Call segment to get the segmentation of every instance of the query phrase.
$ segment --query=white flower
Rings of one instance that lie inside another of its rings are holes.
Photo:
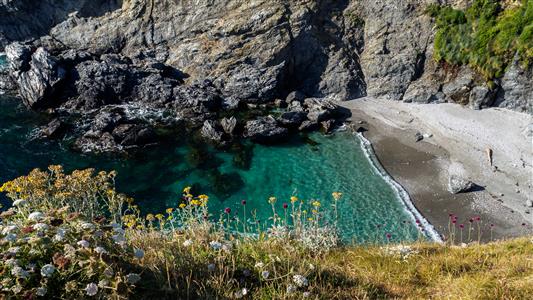
[[[12,269],[11,274],[14,276],[18,278],[25,278],[29,277],[29,272],[25,270],[21,267],[20,266],[16,266]]]
[[[98,288],[97,284],[93,283],[88,283],[85,289],[87,295],[90,296],[95,296],[98,292]]]
[[[246,288],[243,288],[243,289],[236,292],[235,294],[235,298],[239,299],[247,295],[248,291]]]
[[[20,249],[20,247],[10,247],[7,251],[9,254],[14,255],[18,253]]]
[[[95,229],[95,225],[91,223],[85,222],[83,223],[81,223],[80,226],[83,230],[91,231]]]
[[[141,280],[141,276],[139,274],[133,273],[129,273],[131,274],[126,275],[126,279],[129,284],[135,284]]]
[[[77,245],[83,248],[88,248],[90,244],[89,243],[89,242],[85,240],[81,240],[77,242]]]
[[[139,259],[142,259],[143,258],[145,254],[144,250],[137,248],[136,248],[132,251],[134,252],[134,256]]]
[[[114,272],[112,268],[111,267],[107,267],[104,271],[104,273],[103,271],[104,276],[109,277],[109,278],[114,276]]]
[[[35,212],[31,213],[28,217],[29,220],[34,221],[39,221],[44,218],[44,214],[40,212],[36,211],[38,212]]]
[[[216,241],[212,241],[209,243],[211,247],[215,250],[220,250],[222,248],[222,244],[220,242]]]
[[[215,271],[215,264],[208,264],[207,268],[209,272],[211,272]]]
[[[192,245],[193,243],[194,242],[190,239],[188,239],[184,241],[183,244],[184,247],[188,247]]]
[[[63,228],[58,228],[56,234],[53,238],[53,241],[59,242],[63,240],[66,234],[67,230]]]
[[[33,224],[33,229],[37,231],[42,232],[46,231],[49,227],[47,224],[43,223],[38,223],[34,225]]]
[[[263,271],[262,270],[261,275],[264,279],[267,279],[268,278],[270,273],[268,272],[270,271]]]
[[[8,234],[4,237],[5,241],[10,242],[15,242],[17,239],[17,235],[12,233]]]
[[[44,277],[51,277],[51,276],[54,272],[55,271],[55,267],[54,266],[50,264],[45,264],[41,269],[41,275]]]
[[[126,239],[124,233],[117,233],[117,234],[112,236],[112,240],[113,239],[115,243],[120,244],[122,244],[126,242]]]
[[[17,259],[11,258],[5,261],[5,265],[12,268],[16,266],[18,266],[19,262]]]
[[[99,254],[103,254],[108,252],[105,249],[105,248],[98,246],[94,248],[94,251]]]
[[[16,200],[13,202],[13,206],[22,206],[27,204],[27,201],[22,199],[17,199],[19,200]]]
[[[298,274],[293,276],[293,282],[299,287],[304,287],[308,285],[308,281],[306,277],[303,276]]]
[[[260,269],[264,267],[264,263],[262,262],[258,262],[255,264],[255,268],[256,268]]]
[[[101,279],[98,283],[98,287],[103,288],[105,288],[107,285],[108,287],[109,281],[104,279],[102,281]]]
[[[311,295],[311,293],[307,291],[305,292],[301,295],[305,298],[309,298]]]
[[[6,235],[12,232],[13,231],[15,231],[18,227],[15,225],[11,225],[4,227],[2,230],[2,234],[5,235]]]
[[[290,284],[287,287],[286,293],[287,292],[289,294],[291,294],[297,291],[297,289],[294,285]]]
[[[45,287],[40,287],[36,289],[36,295],[41,297],[45,296],[47,292],[47,288]]]

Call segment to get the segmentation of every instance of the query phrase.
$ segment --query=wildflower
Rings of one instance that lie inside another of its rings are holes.
[[[108,286],[109,285],[109,281],[104,279],[100,280],[98,283],[98,287],[100,288],[104,288]]]
[[[89,242],[85,240],[81,240],[77,242],[77,245],[83,248],[88,248],[90,244],[89,243]]]
[[[66,232],[66,230],[62,228],[59,228],[53,238],[53,241],[59,242],[63,240],[65,236]]]
[[[12,233],[9,234],[4,237],[4,239],[5,241],[10,242],[15,242],[17,239],[17,235]]]
[[[180,205],[179,203],[179,208],[183,209],[184,207],[185,209],[186,205],[185,203],[181,203]]]
[[[183,189],[183,193],[188,194],[190,193],[191,189],[191,187],[189,186],[187,187],[186,187]]]
[[[173,210],[173,208],[167,208],[166,211],[167,214],[172,214]]]
[[[133,251],[135,257],[139,259],[142,259],[143,258],[145,254],[144,250],[137,248],[136,247]]]
[[[295,196],[291,196],[290,199],[291,203],[294,203],[298,201],[298,198]]]
[[[264,267],[264,263],[260,262],[258,262],[255,264],[255,268],[256,268],[260,269]]]
[[[283,203],[283,208],[286,209],[288,208],[288,204],[287,203]]]
[[[29,277],[29,272],[23,269],[22,267],[18,266],[14,266],[11,272],[12,275],[18,278],[21,278],[25,279]]]
[[[17,199],[19,200],[15,200],[13,203],[13,206],[20,207],[18,206],[23,206],[27,204],[27,201],[22,199]]]
[[[86,295],[91,296],[95,296],[98,292],[98,285],[94,283],[88,283],[85,289],[86,293]]]
[[[50,264],[45,264],[41,269],[41,275],[44,277],[51,277],[55,270],[55,268],[54,266]]]
[[[114,276],[114,272],[112,268],[111,267],[107,267],[103,272],[103,275],[109,278],[110,278]]]
[[[162,214],[156,214],[155,217],[159,220],[161,221],[164,217],[164,215]]]
[[[390,240],[392,237],[393,236],[389,233],[387,233],[386,236],[386,238]]]
[[[220,250],[222,248],[222,244],[220,242],[216,241],[212,241],[208,244],[215,250]]]
[[[343,194],[339,192],[333,192],[332,194],[333,198],[337,201],[341,199],[339,198],[341,198]]]
[[[135,284],[141,280],[141,276],[139,274],[133,273],[129,273],[131,274],[126,275],[126,281],[130,284]]]
[[[40,212],[36,211],[38,212],[32,212],[28,217],[29,220],[32,221],[39,221],[44,218],[44,214]]]
[[[41,297],[45,296],[47,292],[47,288],[45,287],[40,287],[36,289],[36,295]]]
[[[293,276],[293,282],[299,287],[304,287],[308,285],[308,281],[307,278],[302,275],[301,275],[298,274]]]
[[[85,222],[83,223],[81,223],[80,227],[84,230],[91,231],[95,229],[95,225],[91,223]]]
[[[243,288],[243,289],[236,292],[235,294],[235,298],[239,299],[247,295],[248,291],[246,288]]]
[[[32,228],[37,231],[42,232],[43,232],[47,230],[49,226],[46,224],[42,223],[38,223],[34,225],[33,224]]]
[[[261,275],[263,279],[268,279],[270,273],[268,272],[270,271],[263,271],[262,270]]]
[[[247,204],[246,200],[242,200],[241,203],[242,205],[246,205]]]
[[[153,214],[148,214],[147,213],[146,220],[150,222],[155,220],[155,218]]]
[[[8,254],[14,255],[18,253],[20,249],[20,247],[10,247],[7,251]]]
[[[125,234],[123,230],[122,231],[118,231],[117,234],[113,235],[112,238],[116,244],[122,244],[126,242]]]
[[[302,294],[303,298],[309,298],[311,295],[311,293],[307,291]]]
[[[321,202],[319,201],[313,201],[312,204],[314,207],[320,207],[321,206]]]
[[[99,254],[104,254],[108,252],[105,249],[105,248],[99,246],[97,247],[96,248],[95,246],[94,251]]]
[[[192,245],[193,243],[194,242],[190,239],[188,239],[184,241],[183,244],[184,247],[188,247]]]
[[[59,269],[64,269],[70,261],[70,260],[57,251],[53,256],[52,260],[54,264],[58,266]]]
[[[287,287],[287,291],[286,289],[287,294],[291,294],[297,291],[297,289],[294,285],[290,284]]]
[[[276,202],[277,198],[275,197],[270,197],[268,202],[271,204],[274,204]]]
[[[211,264],[213,263],[209,264],[208,264],[207,268],[209,272],[211,272],[215,271],[215,264]]]
[[[224,211],[226,214],[230,214],[231,212],[231,208],[228,207],[224,209]]]

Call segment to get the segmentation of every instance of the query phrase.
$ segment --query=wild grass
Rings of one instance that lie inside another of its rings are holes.
[[[474,0],[471,6],[464,11],[455,9],[448,6],[429,5],[427,12],[436,19],[437,32],[435,37],[434,50],[434,58],[438,61],[443,61],[452,65],[468,65],[481,74],[489,81],[503,76],[505,69],[517,54],[524,67],[529,67],[533,61],[533,0],[523,0],[516,6],[505,5],[505,1],[495,0]]]
[[[339,299],[528,299],[533,291],[533,239],[527,238],[481,244],[475,242],[459,246],[426,242],[403,244],[350,245],[332,244],[331,231],[335,223],[320,221],[326,209],[316,202],[311,203],[309,215],[303,213],[301,201],[293,196],[284,206],[287,217],[279,216],[273,204],[272,230],[254,232],[241,222],[229,219],[229,212],[224,212],[218,220],[209,214],[207,195],[192,196],[190,188],[185,188],[180,203],[160,214],[143,216],[130,198],[116,192],[113,185],[114,173],[95,173],[91,170],[64,175],[61,167],[53,166],[47,171],[36,171],[3,185],[0,189],[14,200],[13,206],[1,213],[0,236],[0,290],[4,299],[71,299],[75,298],[110,299]],[[73,202],[96,201],[110,211],[98,216],[102,208],[85,204],[79,211],[72,211],[68,199],[53,195],[73,190],[70,186],[56,185],[57,179],[67,177],[74,184],[91,189],[73,194]],[[122,209],[110,204],[110,197],[124,198]],[[97,183],[105,185],[105,192],[95,194]],[[341,202],[341,193],[333,193],[335,200]],[[115,218],[117,211],[121,211],[118,222]],[[36,194],[47,199],[35,200]],[[268,201],[272,204],[278,200],[271,197]]]

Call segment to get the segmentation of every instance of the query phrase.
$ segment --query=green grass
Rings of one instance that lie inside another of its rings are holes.
[[[503,7],[503,1],[493,0],[475,0],[471,6],[464,11],[459,10],[446,6],[430,5],[427,10],[428,14],[435,18],[437,30],[434,46],[434,56],[435,60],[453,65],[468,65],[483,75],[486,80],[491,80],[502,76],[517,52],[523,67],[531,66],[533,59],[533,0],[524,0],[517,6]]]
[[[298,232],[325,226],[315,221],[291,228],[286,222],[282,227],[290,229],[289,234],[272,234],[271,228],[256,235],[239,234],[229,228],[229,213],[216,222],[204,217],[208,213],[208,196],[190,196],[190,188],[185,188],[181,204],[161,214],[142,216],[130,198],[116,192],[114,186],[115,173],[86,170],[65,174],[60,166],[52,166],[46,171],[34,170],[28,175],[3,184],[0,188],[13,202],[13,206],[0,214],[0,252],[2,256],[0,267],[0,299],[303,299],[529,299],[533,291],[533,239],[523,238],[486,244],[473,243],[462,246],[424,242],[407,244],[355,245],[323,244],[315,248],[309,238],[300,240]],[[328,240],[330,234],[317,230],[310,238]],[[341,201],[341,194],[334,192],[333,197]],[[291,202],[300,204],[300,199],[292,198]],[[317,211],[312,219],[322,218]]]

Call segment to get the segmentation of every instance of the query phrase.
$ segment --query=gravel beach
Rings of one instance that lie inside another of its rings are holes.
[[[449,237],[450,214],[457,216],[456,226],[464,224],[464,235],[466,240],[468,228],[472,227],[471,240],[478,240],[478,224],[481,231],[481,240],[506,238],[532,233],[533,208],[527,206],[533,197],[532,179],[533,147],[533,116],[502,109],[493,108],[477,111],[454,104],[414,104],[369,98],[363,98],[338,104],[351,110],[353,126],[368,130],[364,134],[372,143],[377,156],[382,164],[392,177],[405,187],[417,208],[435,227],[444,238]],[[476,185],[470,192],[453,194],[448,191],[448,178],[453,174],[470,180]],[[492,157],[492,167],[489,157],[489,151]],[[482,221],[475,221],[478,216]]]

